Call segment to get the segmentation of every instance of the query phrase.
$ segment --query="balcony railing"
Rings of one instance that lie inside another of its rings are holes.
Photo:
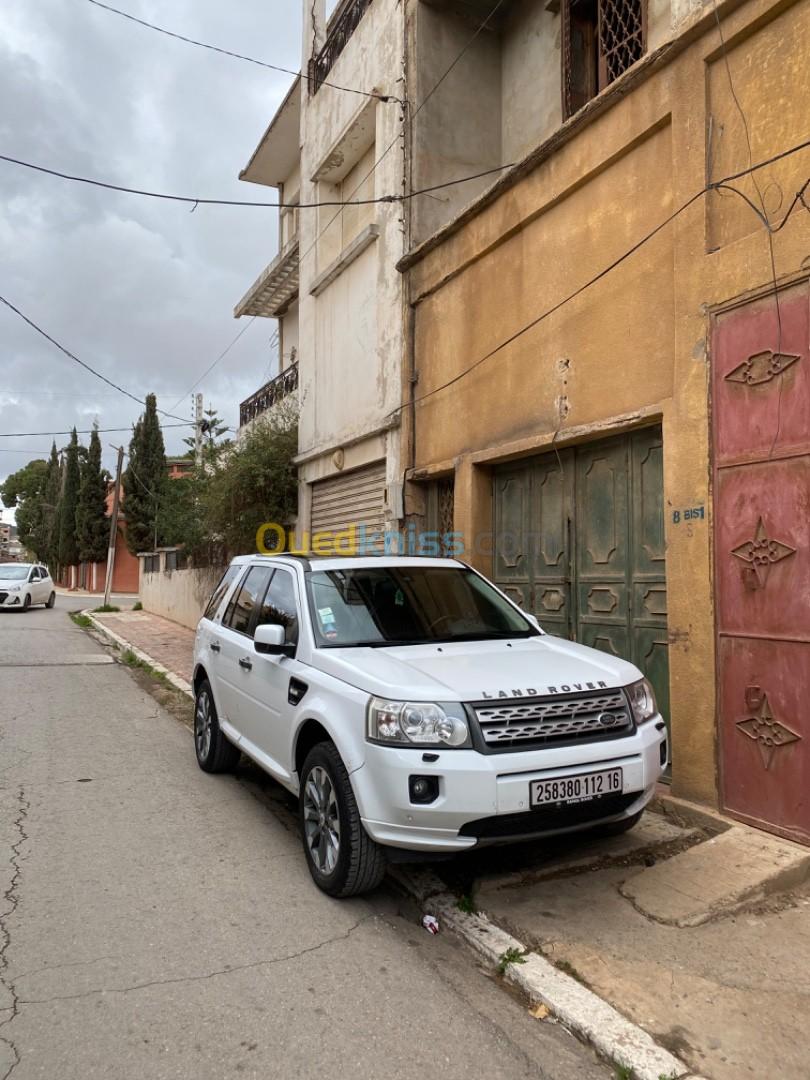
[[[309,62],[309,83],[310,91],[313,95],[324,82],[336,61],[373,0],[350,0],[335,22],[323,46],[316,56],[312,57]]]
[[[298,363],[292,363],[247,399],[240,404],[240,427],[243,427],[270,409],[274,405],[295,391],[298,386]]]

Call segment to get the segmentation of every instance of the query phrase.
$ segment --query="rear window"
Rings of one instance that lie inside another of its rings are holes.
[[[235,580],[242,568],[240,565],[230,565],[223,575],[214,591],[204,612],[203,618],[213,619],[222,601],[230,586]]]

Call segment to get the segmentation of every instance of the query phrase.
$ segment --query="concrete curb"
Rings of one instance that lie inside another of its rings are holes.
[[[91,608],[82,612],[90,621],[94,628],[103,636],[123,649],[128,649],[141,661],[150,665],[153,669],[161,674],[176,688],[194,700],[194,694],[192,686],[185,680],[180,677],[153,658],[117,634],[98,620],[94,615]]]
[[[489,963],[497,968],[503,955],[511,950],[525,958],[523,963],[512,963],[507,966],[504,975],[505,980],[523,992],[533,1003],[542,1002],[559,1022],[597,1050],[606,1060],[631,1070],[634,1080],[701,1080],[686,1064],[658,1045],[651,1036],[575,979],[560,970],[539,954],[530,952],[523,943],[494,924],[484,914],[465,914],[458,909],[456,899],[431,872],[394,867],[391,873],[403,888],[418,901],[422,909],[436,916],[443,928],[452,930]]]
[[[496,969],[503,955],[511,950],[525,958],[523,963],[511,963],[506,967],[504,978],[534,1002],[543,1002],[554,1018],[610,1062],[631,1070],[634,1080],[703,1080],[681,1061],[656,1043],[651,1036],[578,981],[557,968],[543,957],[528,950],[525,945],[481,914],[465,914],[458,909],[456,900],[441,880],[429,871],[405,869],[394,865],[388,872],[421,907],[438,917],[443,928],[451,930]],[[103,624],[89,610],[84,612],[99,633],[123,649],[129,649],[141,660],[163,674],[170,683],[194,700],[192,686]]]

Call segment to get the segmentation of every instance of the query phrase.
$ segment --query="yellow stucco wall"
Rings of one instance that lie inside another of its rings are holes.
[[[756,163],[810,137],[810,2],[755,2],[720,5],[726,59],[711,8],[694,15],[683,38],[663,56],[647,60],[649,71],[601,112],[530,172],[417,259],[410,268],[417,401],[402,453],[417,480],[455,470],[455,526],[469,536],[492,527],[490,465],[651,421],[663,424],[674,793],[716,803],[714,615],[712,599],[709,393],[710,311],[772,281],[768,235],[741,198],[730,192],[702,196],[613,271],[485,360],[487,354],[621,256],[707,184],[749,166],[749,151],[738,109],[730,93],[728,71],[748,121],[752,158]],[[803,150],[756,174],[768,211],[776,218],[810,174],[810,150]],[[777,276],[788,280],[810,269],[810,217],[803,209],[772,239]],[[703,504],[708,508],[703,522],[673,524],[671,510]],[[751,199],[759,198],[750,176],[737,184]],[[480,567],[488,572],[491,560],[477,556]]]

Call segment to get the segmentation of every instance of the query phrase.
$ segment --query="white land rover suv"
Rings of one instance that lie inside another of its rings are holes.
[[[631,663],[550,635],[477,572],[453,559],[394,557],[303,557],[283,555],[236,557],[215,590],[198,627],[195,646],[195,744],[198,763],[207,773],[231,769],[242,751],[299,798],[301,831],[310,872],[317,885],[332,896],[345,897],[373,889],[383,877],[387,858],[399,852],[456,852],[480,845],[601,826],[620,832],[636,823],[667,762],[666,730],[650,685]]]

